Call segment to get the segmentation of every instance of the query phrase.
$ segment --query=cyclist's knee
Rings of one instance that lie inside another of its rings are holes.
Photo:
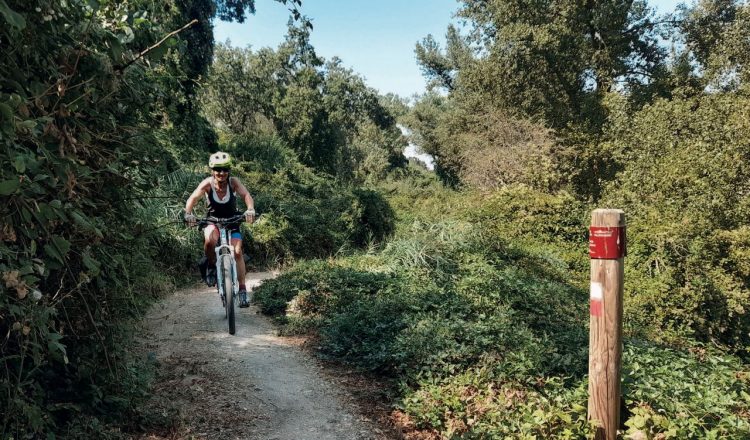
[[[214,225],[208,225],[204,230],[204,242],[207,243],[215,244],[218,240],[219,236],[218,231]]]
[[[233,255],[236,257],[234,258],[239,258],[243,256],[241,242],[237,243],[234,243],[233,250]]]

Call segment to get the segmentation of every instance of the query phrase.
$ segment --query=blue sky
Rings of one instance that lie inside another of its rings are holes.
[[[311,35],[311,41],[318,54],[327,59],[337,56],[342,59],[343,64],[366,78],[368,84],[383,93],[393,92],[405,97],[424,92],[425,82],[417,65],[414,54],[415,43],[431,33],[441,42],[449,23],[455,22],[453,16],[459,5],[456,0],[354,0],[342,1],[320,0],[303,0],[301,12],[313,20],[314,29]],[[268,46],[274,48],[283,40],[289,15],[287,7],[273,0],[256,1],[257,12],[242,24],[217,22],[215,28],[215,40],[223,42],[229,39],[233,46],[259,48]],[[661,13],[673,11],[680,0],[651,0],[651,4]]]

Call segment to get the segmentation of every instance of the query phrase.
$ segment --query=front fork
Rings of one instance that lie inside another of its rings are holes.
[[[216,257],[216,263],[217,285],[219,294],[222,300],[223,305],[226,306],[226,298],[223,286],[223,258],[231,258],[230,263],[232,274],[232,293],[236,298],[239,288],[237,281],[237,271],[236,262],[232,261],[234,259],[233,250],[229,243],[226,230],[222,230],[220,236],[220,244],[215,247]]]

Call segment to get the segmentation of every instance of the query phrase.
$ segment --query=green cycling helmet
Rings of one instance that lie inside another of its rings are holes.
[[[230,154],[223,152],[216,152],[210,156],[209,161],[209,168],[231,168],[232,164],[232,160]]]

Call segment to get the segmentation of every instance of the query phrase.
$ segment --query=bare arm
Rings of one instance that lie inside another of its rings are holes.
[[[238,196],[242,197],[248,210],[254,210],[254,201],[248,190],[246,188],[237,178],[233,178],[235,192]]]
[[[211,183],[211,177],[205,179],[200,183],[189,197],[186,202],[185,207],[185,214],[191,214],[194,207],[198,202],[207,192]]]

